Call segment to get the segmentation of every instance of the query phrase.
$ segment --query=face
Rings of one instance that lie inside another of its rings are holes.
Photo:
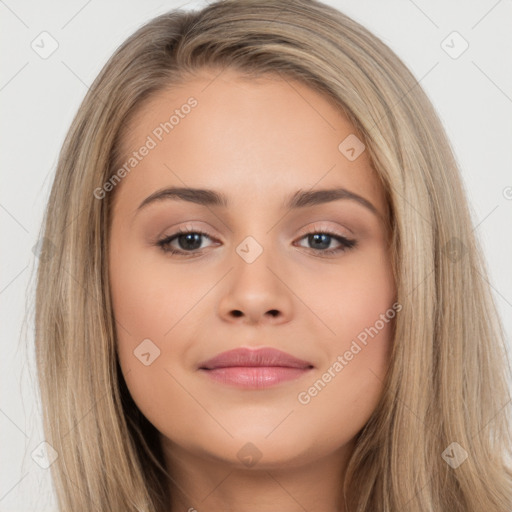
[[[391,349],[395,291],[385,224],[386,198],[354,127],[329,100],[301,83],[268,77],[248,82],[232,71],[210,74],[206,72],[176,88],[154,95],[132,119],[122,138],[121,182],[103,189],[115,197],[109,242],[109,275],[117,334],[117,350],[124,379],[137,406],[160,433],[169,461],[175,452],[246,467],[273,468],[311,463],[322,457],[341,458],[373,412],[381,396]],[[246,360],[238,356],[207,364],[214,356],[238,348],[248,349]],[[210,190],[222,197],[218,202],[213,194],[187,192],[152,195],[172,187]],[[301,361],[298,365],[269,353],[254,357],[254,349],[276,349]],[[317,192],[339,188],[338,195]]]

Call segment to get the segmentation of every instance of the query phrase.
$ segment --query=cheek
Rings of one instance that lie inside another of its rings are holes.
[[[183,278],[183,272],[177,271],[170,274],[169,266],[161,256],[137,257],[135,251],[126,251],[126,257],[111,260],[110,280],[113,309],[117,324],[117,331],[120,344],[130,346],[132,350],[145,338],[150,338],[158,345],[166,342],[172,335],[176,327],[183,327],[180,322],[188,320],[185,315],[192,310],[204,293],[208,284],[194,273],[198,282]]]
[[[334,266],[323,275],[319,275],[316,279],[312,276],[304,281],[305,287],[296,293],[308,298],[308,305],[324,325],[323,332],[326,340],[336,345],[340,351],[346,344],[350,345],[350,340],[374,325],[391,307],[395,300],[396,292],[391,263],[387,252],[380,244],[375,244],[372,248],[348,256],[342,265]],[[379,321],[379,330],[385,330]]]
[[[336,269],[331,278],[322,280],[324,293],[318,294],[312,307],[322,312],[319,316],[325,326],[322,346],[327,356],[318,372],[296,397],[303,417],[328,417],[332,422],[334,435],[353,436],[364,426],[374,410],[381,396],[393,342],[393,329],[398,307],[394,302],[396,291],[391,264],[386,251],[379,246],[375,250],[361,253],[342,269]]]
[[[132,398],[144,416],[160,430],[172,421],[172,417],[164,413],[170,404],[179,408],[183,406],[179,392],[166,368],[170,358],[181,348],[174,343],[171,348],[168,342],[170,335],[164,336],[179,320],[178,309],[175,305],[181,302],[175,297],[171,297],[168,286],[164,297],[162,293],[162,287],[150,266],[132,264],[125,258],[111,273],[111,288],[113,308],[116,320],[117,350],[121,370]]]
[[[376,297],[371,294],[362,293],[345,304],[345,310],[330,320],[336,332],[330,344],[324,342],[323,347],[329,355],[313,377],[299,391],[296,396],[296,422],[290,425],[290,439],[300,435],[318,439],[317,447],[319,451],[348,443],[365,425],[377,406],[383,392],[385,379],[389,366],[393,340],[393,330],[396,314],[393,304],[393,296],[385,292]],[[329,440],[321,441],[322,434]]]
[[[176,322],[173,317],[173,308],[164,306],[170,303],[171,297],[162,296],[162,279],[158,279],[158,269],[139,257],[133,249],[115,239],[112,244],[110,260],[109,275],[112,304],[116,324],[117,342],[117,350],[121,367],[131,394],[139,406],[138,396],[150,406],[156,368],[161,359],[164,335]],[[173,299],[172,304],[180,303]]]
[[[116,249],[114,243],[110,261],[110,284],[113,309],[116,321],[117,351],[122,372],[131,396],[143,414],[161,431],[165,431],[172,425],[172,437],[186,438],[190,429],[188,420],[175,422],[175,411],[180,411],[188,418],[199,416],[204,412],[188,393],[200,394],[188,380],[182,366],[188,354],[191,332],[196,324],[197,315],[201,315],[199,308],[194,309],[212,285],[196,272],[191,285],[191,274],[177,271],[171,274],[167,262],[160,256],[147,253],[145,255],[127,247]]]

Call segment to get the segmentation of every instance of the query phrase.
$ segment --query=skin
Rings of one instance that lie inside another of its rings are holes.
[[[128,156],[145,142],[154,129],[192,96],[199,102],[116,187],[109,243],[109,277],[118,335],[117,348],[124,379],[137,406],[160,433],[171,480],[173,496],[169,511],[210,511],[241,510],[248,512],[322,510],[326,512],[343,510],[341,488],[347,460],[353,450],[356,435],[367,422],[381,397],[392,344],[392,321],[388,322],[307,404],[299,403],[298,394],[308,390],[351,345],[356,336],[377,321],[393,304],[396,292],[384,220],[387,213],[386,198],[365,151],[351,162],[337,149],[342,139],[358,132],[330,100],[304,85],[275,75],[246,81],[232,69],[214,73],[205,71],[185,83],[153,95],[131,120],[122,138],[122,154]],[[198,370],[199,363],[234,347],[273,347],[310,362],[315,367],[303,376],[266,389],[248,390],[217,383]],[[228,195],[230,208],[173,200],[155,202],[137,210],[143,200],[157,190],[171,185],[214,189]],[[295,210],[282,209],[282,202],[295,191],[343,187],[373,203],[377,214],[353,200],[345,199]],[[196,253],[191,257],[167,254],[155,243],[181,228],[208,232],[191,251],[183,237],[172,242],[173,249]],[[355,247],[322,257],[322,251],[343,246],[333,237],[316,246],[307,235],[320,229],[358,241]],[[264,251],[250,264],[235,251],[247,236],[253,237]],[[133,353],[144,339],[150,339],[161,354],[146,366]],[[257,463],[249,467],[237,455],[245,444]]]

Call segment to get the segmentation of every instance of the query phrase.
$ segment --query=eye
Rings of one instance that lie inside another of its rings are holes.
[[[195,230],[188,228],[180,229],[177,232],[158,241],[157,244],[162,250],[165,253],[178,255],[182,255],[186,257],[196,255],[201,244],[201,237],[211,238],[208,234],[200,230]],[[176,240],[183,248],[179,249],[173,248],[170,244]]]
[[[313,246],[312,250],[320,252],[320,256],[327,256],[341,252],[343,252],[356,246],[357,242],[353,239],[349,239],[342,235],[324,230],[314,230],[304,235],[301,239],[306,238],[308,242]],[[331,245],[332,240],[334,240],[340,244],[340,247],[323,250],[327,246]]]
[[[206,232],[189,228],[185,228],[160,240],[156,243],[164,253],[186,257],[196,256],[201,254],[201,237],[212,239]],[[299,240],[307,239],[307,242],[313,246],[308,248],[321,256],[327,256],[349,250],[357,245],[357,241],[346,237],[340,234],[324,230],[317,229],[304,234]],[[334,239],[340,246],[328,249]],[[177,248],[171,245],[174,241],[181,247]]]

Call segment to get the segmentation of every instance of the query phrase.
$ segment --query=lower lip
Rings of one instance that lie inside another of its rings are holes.
[[[258,389],[267,388],[283,382],[297,379],[309,372],[311,368],[272,367],[271,367],[224,367],[226,368],[209,369],[201,369],[207,376],[216,381],[225,384],[248,389]]]

